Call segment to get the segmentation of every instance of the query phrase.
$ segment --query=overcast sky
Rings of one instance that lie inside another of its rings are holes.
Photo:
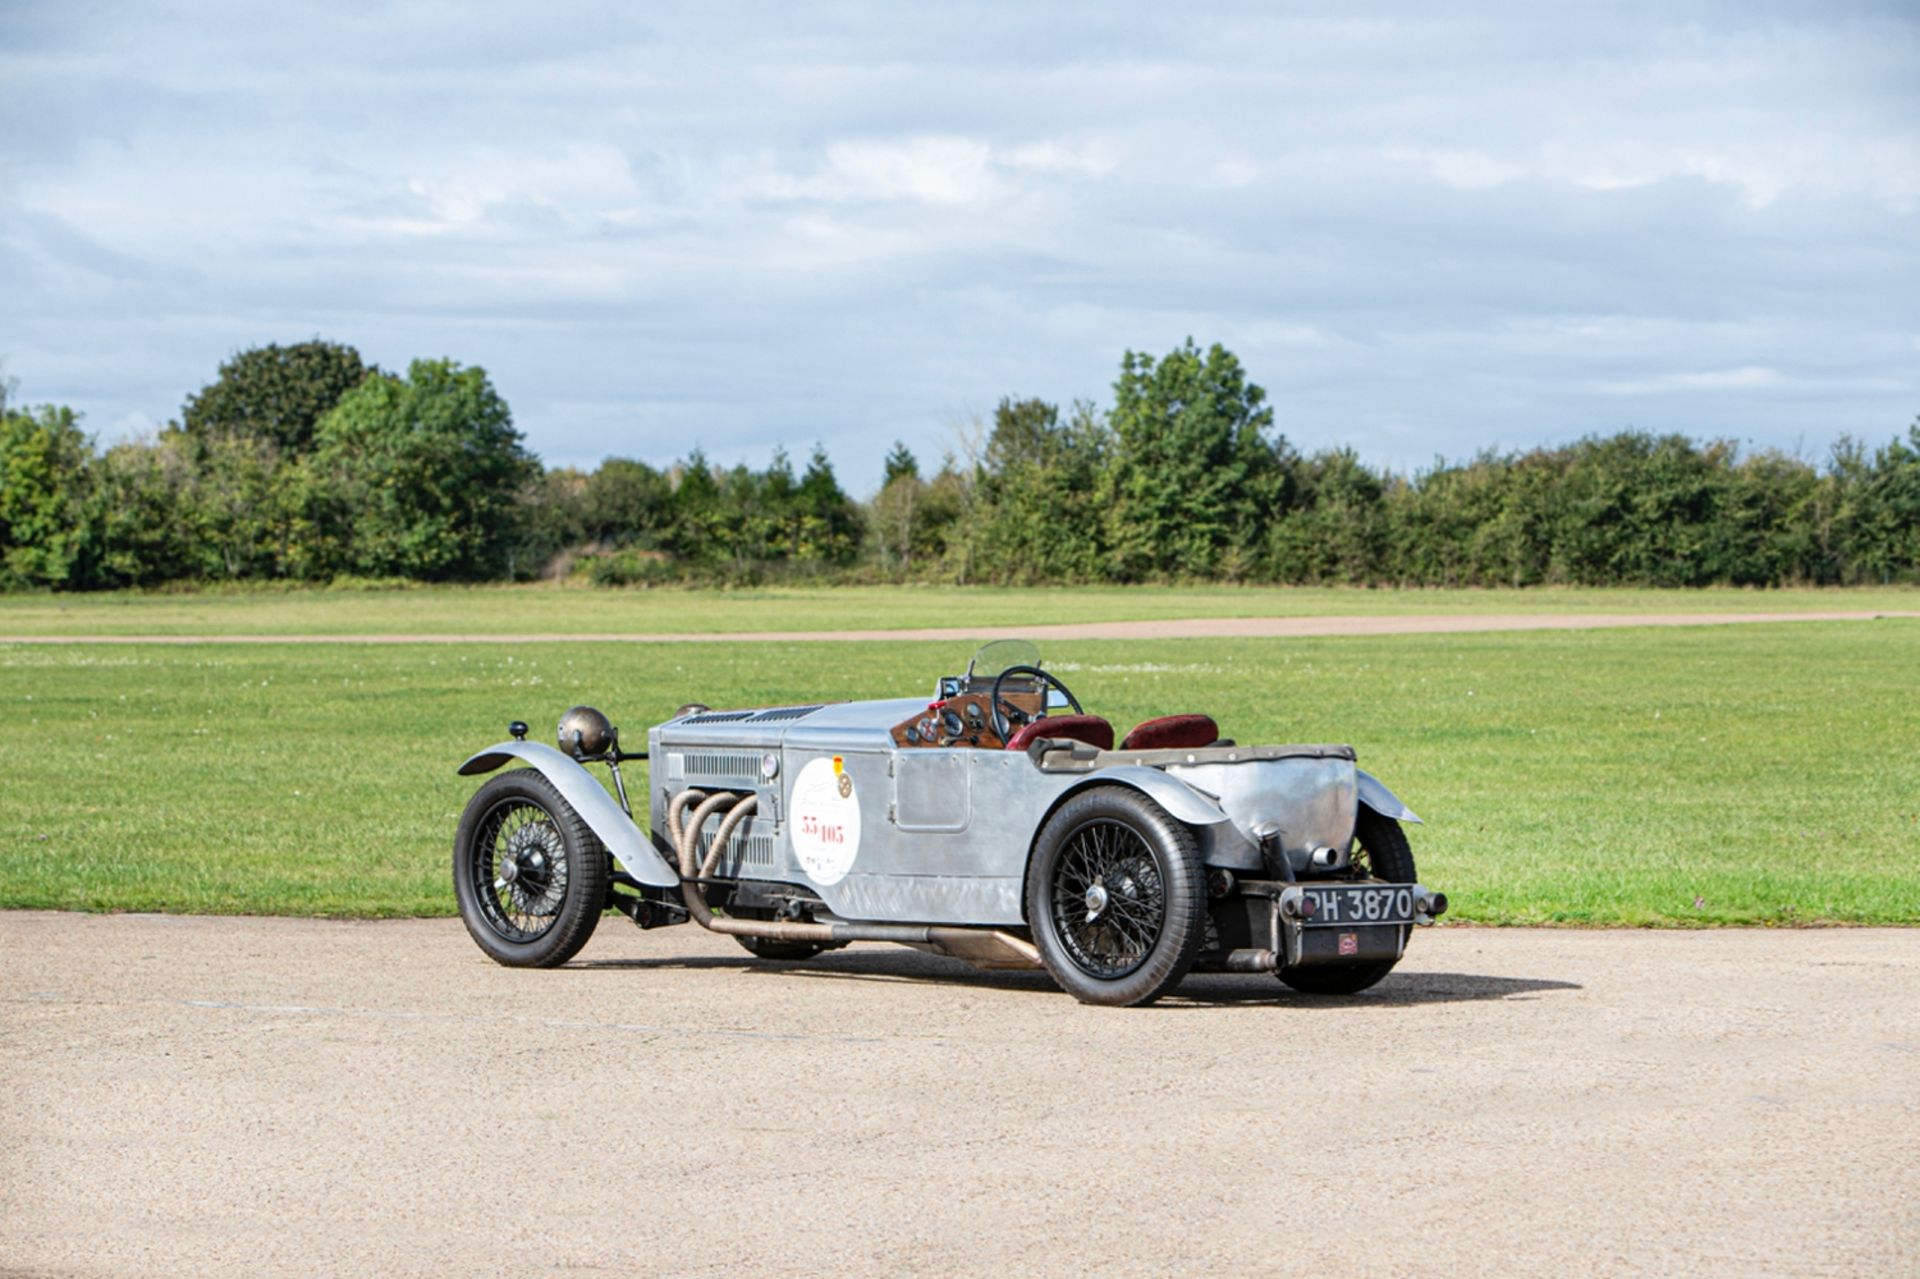
[[[1883,444],[1920,413],[1920,5],[1409,5],[1404,8],[1154,5],[855,5],[105,4],[0,0],[0,353],[24,400],[70,402],[108,440],[160,425],[239,348],[324,336],[388,368],[443,354],[487,369],[548,464],[589,464],[610,453],[664,462],[698,445],[727,463],[826,444],[850,490],[868,492],[894,437],[935,463],[960,422],[1008,394],[1106,403],[1122,350],[1224,342],[1271,395],[1280,429],[1301,448],[1345,444],[1394,467],[1632,426],[1778,445],[1818,459],[1843,431]]]

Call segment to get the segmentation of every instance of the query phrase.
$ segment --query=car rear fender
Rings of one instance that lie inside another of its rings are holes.
[[[1227,820],[1227,815],[1214,799],[1158,769],[1142,765],[1123,765],[1094,772],[1063,791],[1056,799],[1054,808],[1079,791],[1098,785],[1121,785],[1144,793],[1177,819],[1190,825],[1205,826]]]
[[[458,769],[459,775],[474,776],[494,771],[517,757],[542,774],[590,827],[629,875],[643,884],[665,888],[677,887],[681,880],[653,848],[645,833],[639,828],[601,784],[583,766],[555,748],[539,743],[507,740],[470,757]]]
[[[1037,847],[1039,836],[1060,806],[1075,794],[1097,786],[1123,786],[1145,794],[1178,820],[1191,825],[1204,827],[1227,821],[1227,815],[1213,799],[1157,769],[1142,765],[1123,765],[1098,771],[1079,779],[1059,793],[1035,827],[1031,836],[1026,874],[1031,875],[1033,850]],[[1024,910],[1026,884],[1023,879],[1021,903]]]
[[[1357,798],[1359,802],[1380,815],[1402,822],[1423,824],[1421,819],[1378,780],[1362,770],[1356,770]]]

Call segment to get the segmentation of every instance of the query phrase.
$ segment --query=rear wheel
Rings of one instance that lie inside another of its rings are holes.
[[[1145,795],[1124,787],[1102,785],[1072,796],[1051,816],[1037,841],[1027,888],[1027,919],[1045,966],[1058,985],[1085,1003],[1133,1006],[1150,1002],[1173,988],[1189,971],[1200,949],[1206,924],[1204,871],[1192,832]]]
[[[1350,875],[1355,878],[1405,884],[1416,882],[1417,874],[1409,843],[1399,823],[1362,805],[1357,813],[1354,848],[1350,860]],[[1319,965],[1279,970],[1280,981],[1303,993],[1333,995],[1353,994],[1377,984],[1395,967],[1397,958],[1340,965]]]
[[[464,812],[454,841],[453,874],[460,914],[473,940],[494,960],[508,966],[554,967],[573,957],[590,937],[607,902],[610,861],[606,848],[546,778],[533,769],[517,769],[492,778],[477,791]]]

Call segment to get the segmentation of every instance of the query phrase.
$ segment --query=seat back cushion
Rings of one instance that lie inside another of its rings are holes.
[[[1142,722],[1127,734],[1120,746],[1124,750],[1190,749],[1208,746],[1219,739],[1218,725],[1211,717],[1203,714],[1182,714],[1161,717]]]
[[[1037,738],[1066,738],[1083,742],[1103,751],[1113,749],[1114,731],[1110,723],[1102,717],[1089,715],[1061,715],[1035,720],[1019,728],[1007,743],[1008,750],[1024,750]]]

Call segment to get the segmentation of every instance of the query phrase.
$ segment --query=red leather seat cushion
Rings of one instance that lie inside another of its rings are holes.
[[[1103,751],[1113,749],[1114,731],[1110,723],[1102,717],[1087,715],[1062,715],[1039,719],[1022,726],[1007,743],[1008,750],[1024,750],[1037,738],[1066,738],[1083,742]]]
[[[1203,714],[1181,714],[1161,717],[1142,722],[1127,734],[1121,745],[1122,750],[1190,749],[1208,746],[1219,739],[1218,725],[1211,717]]]

